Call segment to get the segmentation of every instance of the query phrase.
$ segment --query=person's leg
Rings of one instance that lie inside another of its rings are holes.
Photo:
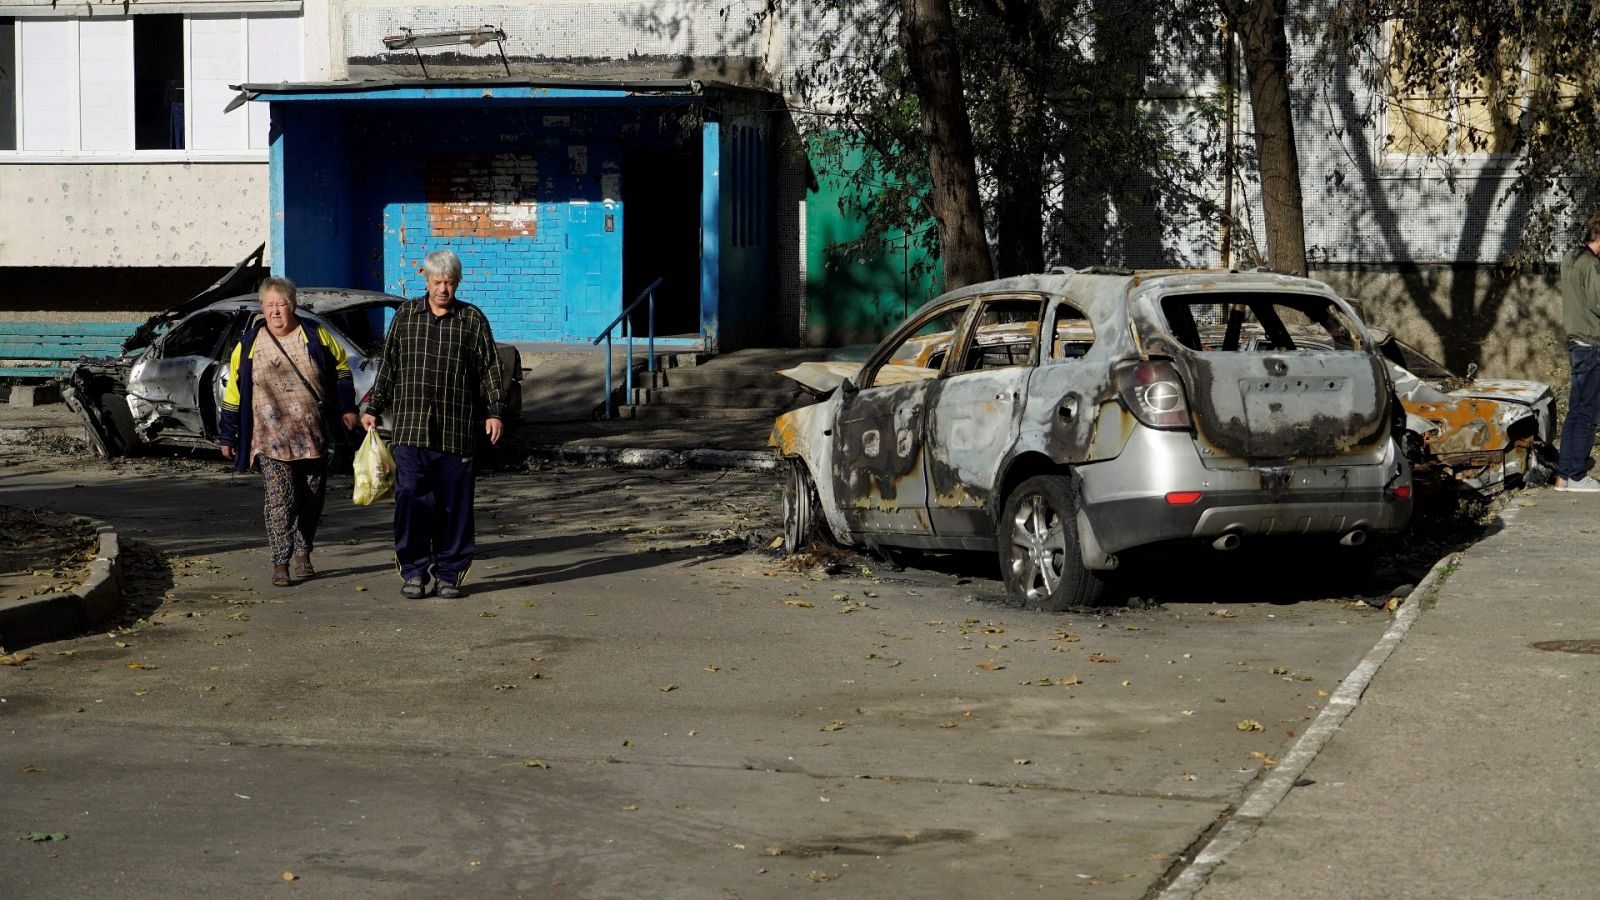
[[[441,455],[438,467],[435,495],[438,506],[435,575],[441,585],[459,586],[465,579],[475,552],[475,517],[474,513],[475,459]]]
[[[1594,443],[1597,409],[1600,405],[1600,347],[1569,345],[1568,351],[1571,368],[1571,391],[1568,410],[1563,426],[1557,468],[1558,475],[1564,479],[1574,481],[1585,477]]]
[[[432,521],[435,505],[435,490],[428,472],[430,450],[404,445],[393,445],[392,452],[396,463],[395,510],[394,524],[396,556],[402,579],[408,581],[419,579],[426,583],[433,560],[432,538]]]
[[[326,489],[327,458],[294,461],[292,465],[295,494],[294,540],[292,560],[294,564],[296,577],[311,577],[314,573],[310,560],[316,534],[325,503]]]
[[[258,458],[264,482],[264,518],[267,531],[275,584],[287,583],[286,575],[280,579],[280,570],[285,573],[293,547],[294,537],[293,523],[295,496],[292,476],[289,463],[262,457]]]

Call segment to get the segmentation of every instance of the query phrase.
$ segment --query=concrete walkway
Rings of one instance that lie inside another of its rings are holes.
[[[1198,895],[1205,900],[1270,898],[1507,897],[1590,898],[1600,893],[1600,856],[1594,849],[1600,830],[1600,655],[1595,553],[1600,525],[1600,498],[1543,491],[1527,493],[1503,514],[1494,532],[1462,554],[1458,568],[1446,571],[1405,640],[1377,672],[1359,705],[1252,837],[1227,856]]]

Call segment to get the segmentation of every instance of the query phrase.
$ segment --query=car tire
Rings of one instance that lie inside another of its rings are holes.
[[[789,555],[805,552],[814,540],[818,539],[823,535],[819,525],[822,519],[819,500],[814,482],[805,464],[798,459],[788,459],[783,490],[783,550]]]
[[[109,449],[112,455],[137,456],[142,448],[125,395],[109,391],[101,394],[98,400],[108,426]]]
[[[1056,612],[1072,607],[1093,607],[1104,602],[1108,587],[1105,575],[1083,566],[1077,531],[1077,503],[1073,484],[1067,477],[1043,474],[1026,479],[1007,498],[996,530],[999,561],[1009,596],[1024,607]]]

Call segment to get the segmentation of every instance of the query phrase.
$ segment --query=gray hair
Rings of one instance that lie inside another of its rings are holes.
[[[268,277],[261,282],[258,289],[258,299],[263,301],[270,290],[282,295],[291,306],[298,306],[296,285],[292,280],[285,277]]]
[[[425,277],[444,277],[453,282],[459,283],[462,275],[462,268],[460,260],[456,253],[450,250],[437,250],[427,254],[422,267],[422,271]]]

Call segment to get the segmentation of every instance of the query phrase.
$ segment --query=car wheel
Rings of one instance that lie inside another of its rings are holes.
[[[795,554],[805,551],[814,539],[820,537],[818,525],[821,519],[820,507],[814,482],[805,464],[797,459],[788,459],[787,464],[787,473],[783,491],[783,548],[786,554]]]
[[[99,402],[109,428],[108,438],[112,446],[108,448],[112,455],[137,456],[141,446],[135,427],[132,415],[127,405],[125,395],[106,391],[99,396]]]
[[[1028,478],[1008,496],[996,533],[1001,569],[1010,596],[1025,607],[1055,612],[1074,606],[1080,607],[1100,605],[1108,589],[1104,576],[1083,566],[1078,540],[1076,516],[1077,506],[1071,483],[1063,476],[1045,475]]]

